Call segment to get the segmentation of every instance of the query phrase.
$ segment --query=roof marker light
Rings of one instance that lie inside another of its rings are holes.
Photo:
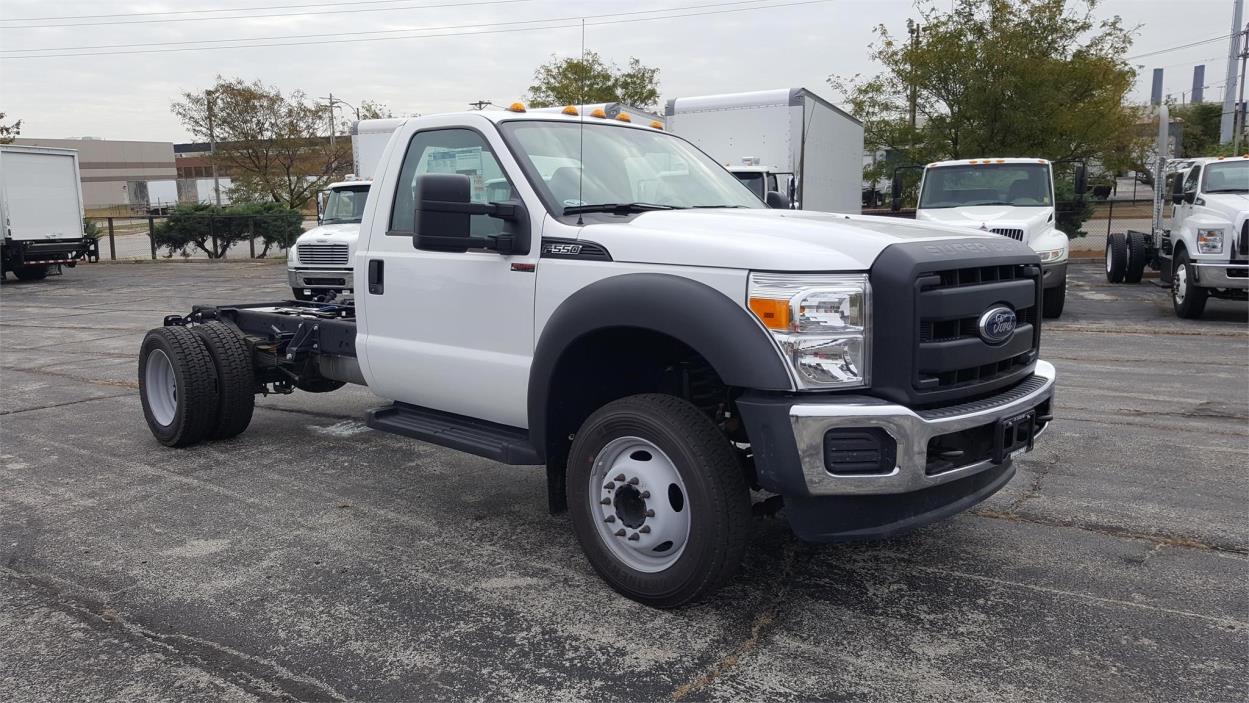
[[[507,111],[522,113],[526,112],[526,106],[521,102],[514,102],[508,106]]]
[[[596,108],[591,112],[590,116],[596,118],[605,119],[607,116],[605,112],[602,108]]]
[[[615,118],[616,120],[628,123],[631,123],[631,117],[626,113],[621,112]]]
[[[663,123],[657,120],[652,120],[649,126],[655,129],[663,131],[664,127]],[[1249,155],[1245,156],[1249,157]]]
[[[579,114],[578,109],[572,105],[568,105],[562,109],[562,114],[575,116]]]

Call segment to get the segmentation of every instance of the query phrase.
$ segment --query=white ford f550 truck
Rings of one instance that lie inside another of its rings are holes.
[[[1043,273],[1043,316],[1049,318],[1058,318],[1064,308],[1069,247],[1068,236],[1056,227],[1057,212],[1051,161],[1034,158],[996,158],[992,159],[964,159],[931,163],[924,167],[916,213],[916,220],[973,228],[1011,238],[1026,244],[1040,256]],[[895,193],[901,193],[900,179],[895,177]],[[1077,183],[1077,193],[1083,193],[1082,183]],[[1083,181],[1083,173],[1080,169],[1076,180]]]
[[[1022,243],[999,235],[893,219],[770,209],[710,157],[680,137],[642,125],[513,110],[425,116],[403,122],[383,156],[365,207],[354,269],[356,297],[350,305],[284,301],[196,306],[148,333],[140,348],[138,376],[146,423],[159,441],[172,447],[238,435],[252,418],[254,394],[364,384],[388,403],[367,415],[369,426],[511,464],[545,466],[550,510],[566,510],[589,561],[609,585],[630,598],[663,608],[702,599],[731,577],[743,556],[752,517],[752,490],[773,495],[796,534],[811,541],[883,538],[959,512],[998,491],[1015,474],[1012,462],[1050,422],[1055,369],[1039,358],[1041,269],[1037,255]]]

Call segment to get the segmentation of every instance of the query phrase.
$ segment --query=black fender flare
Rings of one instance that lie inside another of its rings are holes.
[[[772,340],[764,328],[746,310],[719,291],[701,282],[670,274],[632,273],[605,278],[576,291],[556,309],[544,326],[534,351],[528,386],[529,441],[544,457],[546,450],[547,417],[550,383],[566,349],[585,335],[609,328],[634,327],[664,334],[682,342],[706,358],[726,385],[759,390],[792,391],[792,380]]]

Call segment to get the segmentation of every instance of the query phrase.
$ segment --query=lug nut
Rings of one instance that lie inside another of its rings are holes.
[[[622,473],[618,475],[612,480],[617,481],[624,481],[626,476]]]
[[[636,485],[639,483],[639,479],[637,477],[633,477],[628,480],[628,484],[632,485]]]
[[[650,498],[650,492],[648,491],[644,491],[640,493],[640,498],[644,500]]]
[[[645,515],[647,517],[654,517],[656,512],[652,509],[647,509]]]
[[[651,531],[651,527],[648,525],[644,525],[640,528],[639,532],[640,532],[644,534],[649,534]]]
[[[611,482],[609,482],[604,485],[604,490],[610,491],[615,489],[615,484]]]
[[[626,530],[622,528],[617,530],[614,534],[618,537],[622,537],[626,535]]]
[[[627,538],[630,541],[638,541],[640,536],[636,532],[632,534]]]
[[[610,498],[604,498],[599,502],[604,505],[611,505],[612,503],[612,499]]]
[[[604,518],[604,522],[609,523],[613,523],[616,521],[616,517],[613,515],[609,515]]]

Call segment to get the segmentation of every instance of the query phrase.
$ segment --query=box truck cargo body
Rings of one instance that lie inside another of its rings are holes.
[[[4,229],[0,241],[0,274],[11,269],[20,279],[40,279],[46,276],[49,266],[64,264],[72,266],[86,253],[88,243],[83,234],[83,209],[77,150],[11,145],[0,145],[0,221]]]
[[[666,129],[687,139],[727,167],[762,198],[773,184],[800,209],[849,213],[861,212],[863,123],[804,87],[753,92],[671,99],[665,109]]]

